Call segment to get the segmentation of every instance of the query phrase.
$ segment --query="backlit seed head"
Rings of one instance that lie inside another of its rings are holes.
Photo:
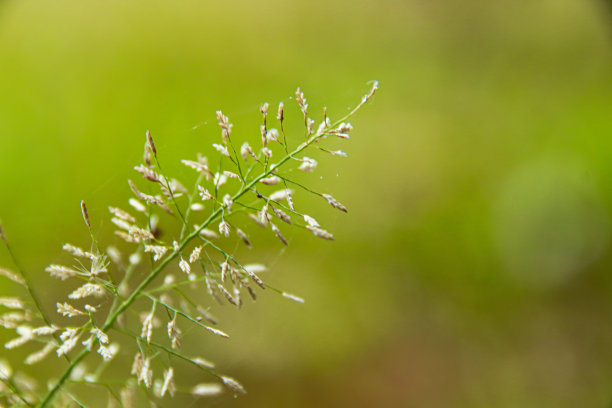
[[[274,185],[278,184],[281,180],[278,176],[270,176],[266,178],[263,178],[259,181],[263,184],[268,185]]]
[[[150,149],[154,156],[157,156],[157,152],[153,139],[149,130],[146,130],[145,134],[147,142],[148,145]]]
[[[230,154],[226,146],[220,145],[215,143],[211,145],[224,156],[229,157],[230,157]]]
[[[153,261],[157,261],[162,258],[166,253],[168,249],[167,247],[158,245],[145,245],[144,248],[144,252],[148,252],[153,253]]]
[[[87,283],[82,286],[78,288],[68,295],[68,299],[80,299],[91,296],[98,297],[103,297],[105,292],[103,287],[101,285],[89,283]]]
[[[200,397],[205,397],[217,395],[223,392],[223,389],[220,384],[214,383],[201,383],[203,384],[198,384],[192,388],[190,392],[193,396]]]
[[[84,201],[80,201],[82,202],[80,204],[83,218],[88,228],[91,229],[91,225],[87,209],[86,205]]]
[[[222,376],[221,379],[226,386],[232,391],[236,393],[245,394],[246,394],[246,391],[243,386],[234,379],[230,377],[224,376]]]
[[[194,263],[195,262],[199,259],[202,248],[201,246],[197,246],[199,247],[195,247],[190,255],[189,260],[190,263]]]
[[[229,237],[230,232],[230,228],[229,224],[225,221],[222,221],[219,225],[219,232],[226,237]]]
[[[270,225],[272,230],[276,236],[283,244],[287,246],[289,244],[281,233],[279,229],[271,222],[270,221]]]
[[[322,197],[326,199],[326,200],[331,206],[344,212],[347,212],[347,208],[342,204],[335,199],[335,198],[328,194],[322,194]]]
[[[198,186],[199,194],[202,200],[206,201],[207,200],[214,200],[214,196],[210,193],[209,193],[207,189],[201,186]]]
[[[306,228],[310,231],[317,237],[328,240],[334,240],[333,235],[327,231],[315,226],[307,225]]]
[[[233,203],[232,198],[230,194],[226,194],[223,198],[223,202],[229,212],[230,210],[231,212]]]
[[[70,317],[74,317],[80,315],[84,315],[84,313],[65,302],[62,304],[58,303],[56,304],[57,310],[57,312],[63,315],[64,316]]]
[[[280,102],[278,107],[277,120],[278,120],[282,123],[284,119],[284,106],[283,102]]]
[[[271,158],[273,154],[271,149],[265,147],[261,149],[262,154],[267,157],[270,158]]]
[[[307,157],[303,157],[302,162],[303,163],[299,166],[299,170],[306,172],[311,172],[315,170],[317,166],[317,161],[311,158]]]
[[[250,155],[253,159],[257,160],[257,156],[254,153],[248,142],[244,142],[241,147],[241,155],[246,162],[248,156]]]
[[[304,94],[299,87],[298,87],[295,94],[296,96],[296,101],[297,101],[304,116],[306,119],[308,104],[306,103],[306,99],[304,95]]]
[[[244,243],[248,248],[251,248],[252,246],[247,236],[241,229],[237,228],[236,229],[236,233],[239,237]]]
[[[181,258],[181,259],[179,263],[179,267],[184,273],[189,274],[191,273],[191,268],[188,262]]]
[[[279,137],[280,137],[279,132],[276,128],[272,128],[266,133],[266,137],[267,143],[276,142],[280,142]]]

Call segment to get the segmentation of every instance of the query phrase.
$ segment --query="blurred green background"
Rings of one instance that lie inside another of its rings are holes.
[[[336,119],[369,90],[368,80],[379,79],[380,93],[353,119],[354,137],[338,146],[350,154],[348,159],[328,158],[309,180],[349,206],[348,216],[313,201],[303,203],[337,238],[330,244],[300,232],[287,232],[291,246],[283,252],[276,240],[261,241],[247,257],[274,265],[266,280],[307,299],[301,306],[267,292],[239,312],[220,307],[221,327],[232,334],[230,342],[203,337],[198,348],[222,370],[241,380],[250,393],[237,399],[227,396],[205,400],[181,399],[186,406],[281,407],[607,407],[612,405],[612,251],[610,240],[612,199],[612,11],[609,2],[590,0],[425,1],[421,0],[327,1],[59,1],[3,0],[0,9],[0,218],[23,264],[46,289],[56,284],[42,271],[49,263],[66,261],[60,250],[62,243],[88,244],[77,203],[84,198],[103,239],[119,245],[107,223],[106,205],[122,205],[130,195],[125,179],[136,177],[130,167],[140,163],[145,129],[151,129],[167,171],[182,178],[192,174],[178,160],[211,151],[210,144],[220,138],[213,111],[221,108],[235,125],[236,138],[257,136],[260,102],[292,104],[294,89],[301,85],[314,113],[325,105]],[[40,293],[49,310],[66,291],[60,287]],[[211,378],[192,372],[187,382],[207,381]],[[6,251],[0,251],[0,266],[11,267]],[[15,289],[2,281],[2,296]],[[286,120],[300,121],[295,107]],[[1,341],[13,336],[4,330]]]

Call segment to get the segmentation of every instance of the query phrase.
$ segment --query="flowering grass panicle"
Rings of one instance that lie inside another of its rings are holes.
[[[4,344],[5,349],[29,348],[24,365],[39,364],[54,355],[66,361],[64,371],[58,378],[32,380],[21,373],[19,363],[0,360],[0,406],[86,406],[79,388],[97,386],[108,391],[109,406],[136,407],[142,398],[134,391],[140,386],[149,399],[171,398],[179,392],[203,399],[223,393],[246,394],[246,389],[239,381],[218,371],[215,364],[202,357],[182,352],[183,331],[190,327],[223,338],[231,337],[218,327],[207,301],[189,295],[200,291],[211,296],[208,300],[241,308],[247,298],[255,300],[262,290],[271,291],[291,301],[305,303],[303,298],[271,286],[259,276],[268,269],[260,263],[243,263],[235,252],[236,245],[256,247],[251,228],[261,227],[286,247],[288,228],[301,228],[324,240],[335,239],[304,209],[296,190],[320,196],[336,209],[347,213],[347,208],[330,194],[315,192],[316,187],[306,186],[294,179],[295,170],[307,173],[316,172],[319,163],[306,152],[318,150],[333,156],[347,157],[342,151],[329,149],[339,139],[347,139],[354,126],[347,122],[375,93],[378,84],[374,82],[372,88],[348,114],[333,123],[324,108],[320,124],[311,116],[306,98],[300,87],[295,94],[299,116],[303,116],[304,135],[286,134],[287,107],[281,101],[275,117],[269,114],[270,105],[265,103],[259,108],[261,144],[258,148],[246,142],[237,143],[231,120],[221,111],[215,112],[221,134],[209,143],[216,156],[210,159],[198,153],[181,162],[194,171],[192,188],[164,173],[152,133],[146,130],[143,163],[133,167],[139,180],[127,180],[133,195],[124,206],[114,204],[108,207],[110,223],[116,228],[114,234],[126,243],[120,249],[117,245],[101,246],[85,202],[80,205],[90,241],[86,250],[69,242],[61,248],[73,258],[68,264],[50,264],[45,271],[66,286],[65,298],[56,299],[56,309],[52,314],[42,308],[38,293],[42,293],[18,263],[1,226],[0,236],[14,262],[15,270],[0,267],[0,277],[12,282],[22,296],[0,296],[0,325],[17,334]],[[103,371],[119,355],[133,362],[123,378],[101,381]],[[168,237],[160,234],[161,213],[170,214],[178,223],[176,236]],[[210,376],[207,382],[190,383],[190,379],[181,376],[183,366],[190,364]]]

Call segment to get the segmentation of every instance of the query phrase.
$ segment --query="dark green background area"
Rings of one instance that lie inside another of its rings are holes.
[[[179,160],[195,158],[197,152],[213,155],[211,143],[220,141],[214,111],[221,108],[235,125],[233,138],[257,140],[260,103],[285,101],[294,137],[301,136],[299,113],[291,96],[301,86],[314,113],[327,106],[333,119],[341,116],[369,90],[369,80],[380,80],[379,94],[353,120],[353,137],[336,145],[350,155],[348,159],[320,156],[318,172],[301,177],[316,189],[331,193],[350,209],[345,215],[304,194],[300,201],[337,239],[327,243],[301,231],[284,230],[291,245],[284,251],[276,240],[261,233],[253,251],[242,253],[248,261],[272,264],[267,281],[306,298],[304,306],[291,303],[270,292],[238,312],[228,307],[215,307],[230,341],[188,333],[189,350],[216,361],[221,371],[240,379],[250,393],[237,399],[227,396],[195,402],[193,406],[264,407],[608,407],[612,401],[612,251],[610,244],[612,197],[612,23],[609,3],[592,0],[480,1],[230,1],[3,1],[0,5],[0,218],[22,262],[40,286],[39,291],[48,310],[69,291],[42,272],[48,264],[67,261],[60,249],[64,242],[88,245],[78,205],[84,198],[103,244],[123,245],[113,236],[106,207],[125,203],[130,194],[126,178],[138,178],[131,168],[141,161],[145,128],[153,133],[166,174],[188,179],[194,175]],[[53,356],[45,366],[27,368],[32,376],[40,369],[56,375],[63,362]],[[212,380],[203,374],[181,367],[186,385]],[[24,347],[12,354],[0,348],[0,357],[16,363],[34,349]],[[1,282],[0,297],[16,290],[10,283]],[[1,250],[0,267],[12,267],[5,250]],[[181,396],[176,402],[189,407],[192,397]],[[0,335],[3,343],[13,335],[5,330]],[[168,398],[160,406],[174,406]]]

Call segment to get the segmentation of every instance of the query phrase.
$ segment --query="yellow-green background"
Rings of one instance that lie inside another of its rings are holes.
[[[67,261],[60,251],[62,243],[88,244],[77,203],[85,199],[101,238],[117,244],[108,225],[107,205],[122,205],[130,195],[125,179],[136,177],[130,168],[141,160],[145,128],[153,132],[164,166],[177,177],[192,176],[178,161],[201,152],[212,154],[210,144],[220,139],[213,112],[221,108],[235,125],[235,138],[257,136],[260,102],[294,104],[290,96],[301,85],[315,113],[325,104],[336,119],[361,98],[374,78],[380,80],[380,93],[354,119],[354,136],[338,146],[350,154],[348,159],[320,157],[320,170],[308,180],[318,189],[330,192],[349,207],[348,216],[310,199],[300,203],[336,235],[336,242],[323,242],[301,232],[286,232],[292,243],[279,257],[280,244],[272,239],[258,242],[247,257],[274,264],[267,281],[307,298],[301,306],[267,293],[238,313],[223,307],[221,327],[233,335],[229,342],[205,337],[192,349],[217,362],[219,369],[240,379],[250,393],[237,399],[228,396],[195,402],[194,406],[266,407],[609,407],[612,402],[612,251],[610,245],[612,198],[612,10],[609,2],[591,0],[405,1],[53,1],[0,1],[0,217],[22,263],[35,278],[48,311],[65,292],[42,271],[49,263]],[[17,361],[32,348],[10,355],[2,348],[0,357]],[[209,381],[210,377],[190,371],[186,382]],[[0,266],[11,267],[6,251],[1,251]],[[286,121],[300,122],[295,106]],[[2,281],[1,296],[16,288]],[[56,373],[58,368],[45,364],[42,370]],[[174,406],[165,398],[160,406]]]

